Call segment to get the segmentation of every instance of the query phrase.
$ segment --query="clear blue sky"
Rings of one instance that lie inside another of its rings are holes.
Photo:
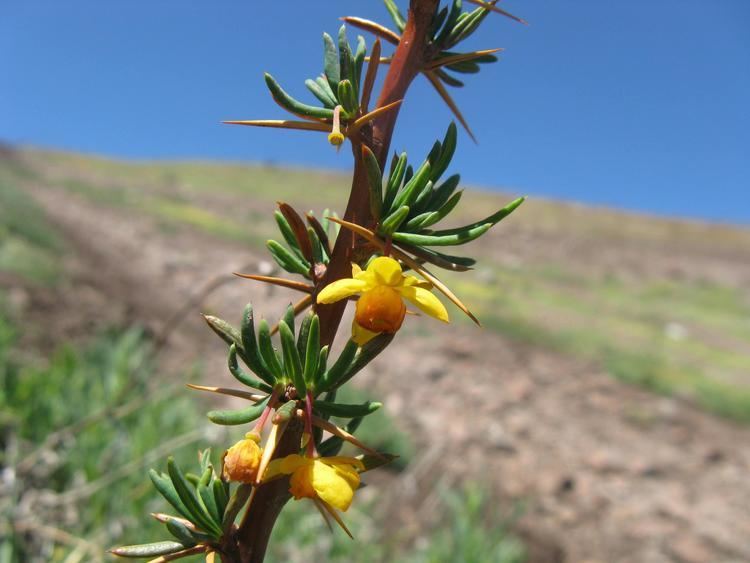
[[[526,27],[497,16],[469,41],[472,48],[505,47],[501,62],[468,79],[466,88],[454,92],[481,143],[477,146],[462,135],[454,167],[469,183],[529,194],[660,213],[750,224],[750,1],[642,0],[633,2],[509,0],[503,6],[531,21]],[[321,31],[335,32],[341,15],[359,15],[390,23],[380,1],[324,0],[186,2],[174,0],[4,0],[0,5],[0,140],[124,157],[237,159],[342,169],[351,165],[347,150],[337,154],[315,133],[290,133],[219,125],[220,119],[278,118],[284,115],[266,93],[262,71],[271,71],[290,92],[306,97],[303,79],[321,72]],[[451,119],[449,113],[420,78],[405,104],[394,145],[420,160]]]

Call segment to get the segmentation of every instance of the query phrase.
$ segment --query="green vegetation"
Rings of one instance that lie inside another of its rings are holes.
[[[347,523],[356,538],[354,542],[341,533],[327,534],[320,515],[303,502],[296,503],[284,511],[278,521],[270,543],[268,558],[270,562],[293,561],[326,561],[332,563],[398,561],[404,563],[522,563],[525,559],[525,550],[521,542],[512,536],[508,528],[519,514],[503,515],[482,486],[476,484],[467,486],[460,492],[439,487],[440,504],[437,509],[441,516],[439,523],[415,541],[413,546],[407,549],[381,536],[384,532],[383,525],[378,525],[367,507],[353,507],[347,514]],[[361,549],[361,543],[367,544],[367,550]]]
[[[265,243],[265,236],[275,229],[274,222],[257,207],[263,201],[263,212],[279,200],[294,198],[305,192],[309,192],[308,203],[324,197],[343,206],[343,176],[321,173],[311,174],[307,171],[296,171],[261,165],[236,165],[201,163],[160,163],[140,162],[128,163],[100,158],[82,157],[71,153],[30,153],[44,156],[44,162],[33,170],[51,186],[85,198],[94,203],[127,210],[155,218],[167,231],[174,231],[187,226],[224,240],[254,245],[259,248]],[[237,197],[253,194],[242,207],[224,201],[215,202],[212,197],[218,194]]]
[[[357,437],[364,443],[377,450],[400,456],[386,467],[394,470],[403,470],[414,458],[414,446],[408,435],[398,429],[393,418],[388,415],[385,409],[381,409],[366,417],[356,431]],[[363,403],[372,397],[365,391],[350,386],[342,388],[337,397],[340,402],[355,404]],[[342,455],[354,455],[358,453],[354,447],[349,444],[345,444]],[[345,425],[348,419],[338,419],[334,417],[333,421],[340,425]]]
[[[14,162],[0,159],[0,272],[6,272],[41,283],[51,283],[59,272],[59,256],[62,249],[62,244],[57,234],[48,224],[43,212],[29,195],[22,190],[21,183],[28,178],[28,172],[21,166]]]
[[[663,394],[684,396],[715,413],[750,423],[750,358],[747,353],[750,307],[739,292],[713,285],[669,282],[626,284],[614,278],[596,280],[570,270],[548,267],[543,269],[529,270],[495,269],[492,274],[494,282],[491,286],[467,282],[457,287],[461,294],[473,295],[472,304],[487,326],[517,340],[546,347],[599,363],[616,377]]]
[[[0,470],[13,478],[5,483],[0,495],[0,560],[9,562],[37,560],[58,561],[75,552],[85,561],[102,560],[104,550],[115,543],[159,537],[163,532],[155,521],[144,529],[142,514],[165,509],[142,478],[148,467],[160,464],[168,452],[185,461],[195,456],[196,442],[205,440],[202,417],[192,398],[186,396],[181,385],[170,385],[155,375],[149,361],[149,348],[141,333],[135,330],[104,335],[80,353],[68,347],[58,350],[46,364],[33,365],[28,358],[19,358],[11,351],[14,335],[6,320],[0,322]]]

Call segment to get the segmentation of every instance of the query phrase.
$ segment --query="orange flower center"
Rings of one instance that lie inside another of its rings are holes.
[[[399,294],[389,286],[377,286],[363,293],[357,302],[355,317],[356,322],[362,327],[371,331],[381,333],[395,333],[400,328],[406,313],[406,308]]]

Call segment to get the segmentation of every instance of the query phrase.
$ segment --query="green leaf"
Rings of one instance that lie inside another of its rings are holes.
[[[276,385],[276,376],[264,360],[260,354],[255,332],[253,308],[251,303],[248,303],[243,312],[241,328],[241,339],[244,352],[243,359],[251,370],[270,386]]]
[[[307,385],[314,388],[317,384],[318,364],[320,357],[320,334],[319,319],[317,315],[312,315],[309,327],[309,334],[305,353],[304,374],[304,379]]]
[[[176,553],[187,548],[179,542],[170,541],[162,541],[153,543],[125,546],[112,549],[111,553],[120,557],[131,558],[151,558]]]
[[[222,520],[229,500],[226,489],[223,482],[219,479],[215,479],[211,484],[212,491],[214,496],[214,500],[218,509],[218,513],[222,515]]]
[[[435,39],[434,44],[442,46],[445,41],[452,31],[457,22],[458,18],[462,12],[462,0],[453,0],[450,11],[446,19],[445,25]]]
[[[204,508],[213,521],[219,526],[221,526],[222,518],[223,515],[219,512],[219,508],[214,497],[213,487],[208,484],[200,484],[197,488],[198,496],[201,501]]]
[[[479,72],[480,68],[478,64],[474,61],[462,61],[449,64],[444,67],[454,72],[465,74],[475,74]]]
[[[338,88],[338,84],[340,80],[340,73],[338,53],[334,42],[330,35],[323,33],[324,49],[324,71],[326,79],[332,92],[336,92]]]
[[[353,85],[349,79],[344,79],[339,82],[337,91],[339,102],[342,106],[344,110],[345,117],[349,119],[354,118],[357,114],[359,107],[359,103]]]
[[[285,373],[290,376],[297,390],[298,395],[303,396],[306,392],[306,385],[303,377],[301,360],[297,350],[293,334],[287,323],[282,320],[279,323],[279,333],[281,341],[284,363]]]
[[[290,303],[287,307],[285,311],[284,315],[282,319],[290,330],[294,338],[295,331],[295,320],[296,316],[295,314],[293,305]]]
[[[425,161],[403,187],[394,200],[393,207],[400,207],[404,205],[411,205],[425,187],[429,181],[431,173],[431,167],[429,161]]]
[[[361,348],[353,361],[345,373],[332,387],[340,387],[348,381],[386,348],[394,338],[394,334],[381,333],[368,342]]]
[[[192,547],[197,543],[190,531],[181,521],[174,519],[169,519],[166,523],[166,529],[185,547]]]
[[[325,374],[323,386],[317,391],[323,391],[328,390],[336,386],[339,380],[346,375],[351,366],[359,347],[351,338],[347,342],[338,359]]]
[[[261,415],[271,397],[269,395],[262,400],[243,409],[235,410],[226,409],[209,411],[206,416],[215,424],[228,426],[246,424],[255,420]]]
[[[297,255],[300,260],[304,261],[304,257],[298,243],[293,231],[289,223],[282,213],[278,210],[274,210],[274,216],[280,231],[284,239],[291,249],[293,253]]]
[[[310,332],[310,325],[314,314],[312,312],[304,316],[297,337],[297,341],[296,345],[297,351],[300,357],[301,358],[305,356]]]
[[[437,211],[424,213],[412,219],[406,224],[405,229],[413,232],[428,228],[441,220],[453,210],[462,197],[463,191],[458,191]]]
[[[281,87],[270,74],[265,73],[265,81],[275,101],[285,109],[291,113],[304,117],[309,117],[319,119],[333,119],[333,109],[311,106],[298,101],[292,97],[285,91]]]
[[[289,250],[276,241],[271,239],[266,242],[267,247],[275,261],[286,271],[303,275],[305,277],[309,278],[310,264],[295,255]]]
[[[435,183],[447,169],[454,155],[457,143],[457,129],[455,122],[451,122],[446,132],[442,145],[440,155],[433,164],[430,179]]]
[[[354,76],[353,85],[358,98],[361,90],[362,71],[367,53],[367,49],[365,40],[363,36],[359,35],[357,39],[357,48],[354,57]]]
[[[401,13],[399,9],[394,0],[384,0],[385,6],[399,31],[402,33],[406,25],[406,21],[404,17]]]
[[[316,230],[313,228],[308,226],[307,228],[308,236],[311,242],[313,258],[316,263],[326,263],[326,259],[321,242]]]
[[[336,417],[347,418],[363,417],[371,414],[382,407],[382,403],[370,401],[360,404],[348,404],[328,402],[321,400],[314,401],[314,408],[323,414]]]
[[[170,479],[165,475],[161,475],[153,469],[150,469],[148,474],[157,491],[175,508],[180,515],[189,520],[193,520],[190,512],[184,503],[183,503]]]
[[[232,344],[230,347],[228,358],[228,368],[231,374],[240,382],[249,387],[270,393],[273,390],[271,386],[258,379],[254,378],[240,367],[237,360],[236,345]]]
[[[327,361],[328,357],[329,347],[326,345],[321,348],[319,354],[318,367],[315,379],[316,383],[316,390],[324,383],[325,379],[325,375],[327,371]]]
[[[372,151],[367,145],[362,145],[362,155],[368,181],[370,207],[373,218],[377,221],[381,219],[382,205],[382,175],[380,167],[376,157]]]
[[[222,319],[209,315],[204,315],[204,318],[211,329],[225,342],[230,345],[233,344],[237,344],[241,347],[241,339],[239,331],[230,324]]]
[[[395,199],[403,180],[407,165],[407,155],[404,151],[395,162],[388,179],[387,187],[384,199],[382,214],[388,214],[391,210]]]
[[[310,79],[305,80],[305,85],[316,98],[327,107],[333,109],[337,104],[337,100],[319,85],[317,81]]]
[[[414,246],[402,242],[397,244],[404,250],[423,260],[442,268],[453,271],[466,271],[472,267],[477,261],[467,257],[453,256],[441,253],[424,247]]]
[[[437,33],[440,29],[444,22],[448,14],[448,8],[444,7],[434,17],[430,27],[429,36],[434,38]]]
[[[433,71],[445,84],[450,86],[459,88],[464,86],[464,82],[457,79],[446,72],[442,68],[438,68]]]
[[[438,231],[432,233],[436,236],[442,236],[460,234],[464,233],[468,230],[474,229],[489,223],[489,224],[494,225],[509,215],[525,201],[526,197],[519,197],[511,202],[507,205],[493,214],[481,220],[466,226]]]
[[[175,489],[181,500],[191,515],[190,520],[205,531],[213,534],[219,538],[221,535],[221,530],[219,525],[212,520],[202,507],[196,495],[194,490],[184,476],[172,457],[170,456],[167,462],[167,468],[169,476]]]
[[[428,202],[428,207],[433,210],[438,209],[447,202],[460,183],[460,174],[454,174],[448,178],[441,184],[438,187],[434,188],[432,196]]]
[[[410,207],[411,211],[410,214],[414,216],[418,214],[422,213],[425,206],[431,198],[433,194],[433,183],[431,179],[421,191],[413,203]]]
[[[434,234],[427,235],[397,232],[392,235],[393,240],[397,242],[403,242],[414,245],[423,246],[451,246],[464,244],[474,240],[488,231],[494,225],[491,223],[487,223],[479,226],[457,230],[453,233],[440,235]]]
[[[338,105],[338,101],[336,97],[335,91],[331,89],[331,86],[326,78],[325,74],[315,78],[316,83],[326,94],[330,99],[334,101],[334,106]]]
[[[277,381],[283,381],[287,380],[286,374],[284,373],[280,359],[273,345],[270,333],[270,327],[265,319],[260,320],[258,334],[258,344],[260,355],[264,362],[269,368],[274,375]]]
[[[350,83],[354,81],[354,59],[346,34],[346,26],[342,25],[339,30],[338,35],[339,69],[341,81],[348,80]],[[340,97],[338,101],[342,101]]]
[[[378,228],[378,231],[382,236],[387,237],[391,235],[401,224],[408,216],[410,212],[409,206],[405,205],[398,208],[381,222]]]

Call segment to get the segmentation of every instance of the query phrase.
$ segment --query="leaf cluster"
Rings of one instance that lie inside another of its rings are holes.
[[[368,147],[363,147],[363,157],[367,168],[371,211],[377,222],[376,233],[385,240],[389,240],[420,259],[446,269],[461,271],[469,269],[476,261],[472,258],[446,255],[430,247],[456,246],[475,240],[515,210],[525,199],[518,198],[494,213],[476,222],[456,228],[433,230],[432,227],[451,213],[460,201],[463,192],[458,189],[461,175],[455,174],[440,182],[442,176],[449,166],[456,148],[457,132],[455,124],[451,123],[442,141],[436,141],[427,157],[416,170],[409,164],[406,152],[393,156],[388,176],[384,179],[376,158]]]

